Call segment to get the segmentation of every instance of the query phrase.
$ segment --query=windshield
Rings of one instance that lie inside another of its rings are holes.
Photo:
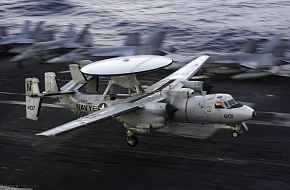
[[[227,102],[229,106],[230,107],[231,107],[236,104],[238,103],[233,99],[232,99],[228,101]]]
[[[225,101],[223,102],[227,109],[236,108],[241,107],[244,105],[242,104],[237,102],[233,99],[229,99],[231,100]]]

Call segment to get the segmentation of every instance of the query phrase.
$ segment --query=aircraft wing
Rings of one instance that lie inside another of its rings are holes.
[[[134,111],[142,108],[142,104],[136,103],[124,103],[120,104],[116,104],[92,113],[88,115],[72,121],[54,128],[37,134],[35,135],[49,136],[53,136],[82,127],[86,126],[89,124],[97,122],[116,117],[120,115]]]
[[[182,82],[190,79],[201,67],[209,57],[210,56],[204,55],[194,59],[194,60],[175,72],[163,79],[149,87],[145,90],[145,93],[149,93],[155,91],[159,89],[165,85],[169,85],[173,87],[180,82]]]

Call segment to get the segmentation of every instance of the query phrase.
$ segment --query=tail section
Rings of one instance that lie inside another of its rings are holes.
[[[33,32],[34,35],[42,31],[43,29],[44,23],[46,22],[43,21],[41,21],[37,23]]]
[[[71,39],[75,37],[76,35],[76,33],[74,28],[74,24],[70,24],[67,29],[67,30],[64,35],[64,38]]]
[[[54,31],[52,30],[45,30],[44,27],[45,22],[43,21],[39,21],[41,22],[38,22],[33,32],[33,34],[32,34],[34,39],[36,39],[36,41],[40,42],[53,40],[54,35]]]
[[[262,51],[264,53],[273,53],[271,52],[275,51],[276,48],[281,45],[283,36],[282,34],[277,34],[279,35],[274,35],[268,42],[264,44],[264,47]]]
[[[36,78],[26,78],[25,80],[25,84],[26,102],[26,118],[33,120],[37,120],[39,116],[39,113],[42,100],[41,95],[40,97],[39,84],[38,86],[39,80]]]
[[[86,24],[83,30],[76,36],[75,41],[76,42],[82,44],[84,46],[91,46],[93,45],[92,38],[92,37],[89,31],[90,25],[91,24]]]
[[[7,36],[7,28],[4,26],[0,26],[0,38],[6,36]]]
[[[26,107],[26,118],[33,120],[38,120],[39,116],[40,109],[43,97],[50,97],[59,98],[60,96],[65,97],[75,93],[77,89],[81,87],[86,84],[86,80],[80,71],[79,66],[77,65],[70,65],[70,69],[72,77],[73,80],[72,80],[65,85],[59,89],[56,78],[56,74],[52,72],[46,72],[45,75],[45,91],[42,93],[40,93],[39,86],[39,80],[36,78],[26,78],[25,81]]]
[[[245,47],[244,46],[243,52],[246,53],[256,53],[257,51],[257,45],[255,40],[249,40]]]
[[[31,21],[27,20],[26,20],[23,25],[22,28],[22,34],[25,35],[30,36],[31,34],[30,28],[31,24]]]
[[[138,33],[128,33],[124,35],[128,35],[127,36],[126,40],[124,44],[126,46],[135,46],[140,45],[140,34]]]
[[[160,29],[156,29],[152,31],[152,32],[147,39],[146,38],[145,45],[151,46],[149,47],[153,48],[157,48],[156,49],[160,48],[164,40],[166,32],[164,30]]]

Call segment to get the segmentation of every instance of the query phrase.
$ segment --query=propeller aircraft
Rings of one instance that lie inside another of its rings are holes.
[[[172,59],[167,57],[151,55],[137,55],[108,59],[91,63],[81,68],[76,64],[70,64],[70,69],[72,80],[60,88],[58,86],[55,73],[51,72],[45,73],[45,91],[40,94],[38,78],[25,78],[26,100],[26,118],[33,120],[38,120],[42,99],[46,97],[57,97],[61,103],[82,117],[59,126],[37,134],[35,135],[53,136],[76,129],[83,127],[112,118],[116,119],[123,124],[127,132],[127,136],[126,140],[129,146],[135,147],[138,143],[137,134],[146,134],[164,127],[168,124],[173,122],[184,123],[194,123],[203,125],[210,124],[219,124],[232,128],[232,136],[236,138],[239,134],[248,129],[247,125],[244,122],[255,117],[256,112],[252,108],[235,101],[231,95],[222,93],[220,94],[207,94],[203,89],[203,82],[190,80],[206,61],[210,57],[205,55],[197,58],[178,70],[154,84],[146,88],[142,87],[137,79],[136,74],[155,70],[168,66],[172,63]],[[89,84],[95,76],[111,76],[108,86],[102,94],[89,94],[81,92],[80,88]],[[128,94],[122,96],[116,93],[114,86],[120,86],[128,90]]]

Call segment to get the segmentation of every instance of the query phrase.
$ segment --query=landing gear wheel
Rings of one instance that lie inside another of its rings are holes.
[[[138,138],[134,135],[130,135],[126,137],[128,138],[126,140],[128,145],[132,147],[133,147],[137,146],[138,142]]]
[[[233,137],[236,138],[240,135],[239,134],[237,131],[233,131],[232,134]]]

